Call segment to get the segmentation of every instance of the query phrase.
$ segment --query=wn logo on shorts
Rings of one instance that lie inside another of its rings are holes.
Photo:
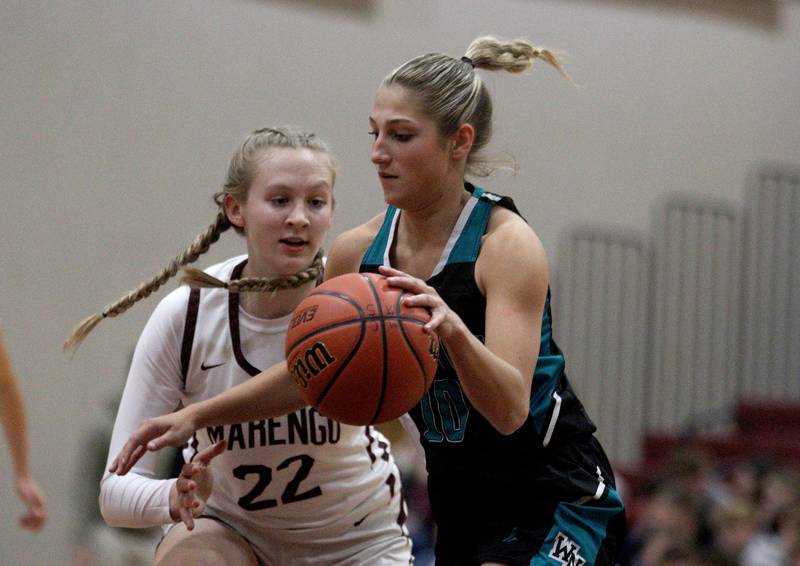
[[[561,532],[558,532],[553,546],[548,556],[560,562],[564,566],[582,566],[586,564],[586,560],[579,555],[581,547]]]

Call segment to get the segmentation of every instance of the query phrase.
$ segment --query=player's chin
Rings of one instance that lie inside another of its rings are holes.
[[[295,274],[308,268],[313,262],[315,254],[310,248],[306,247],[304,250],[292,253],[286,253],[282,254],[281,266],[279,275],[284,276],[290,276]]]

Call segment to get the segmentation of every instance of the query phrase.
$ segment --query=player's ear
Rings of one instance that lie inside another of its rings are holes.
[[[228,192],[224,197],[223,202],[223,206],[226,214],[231,224],[239,228],[245,228],[245,220],[242,211],[242,206],[236,198]]]
[[[460,126],[451,139],[451,155],[453,159],[465,159],[469,154],[473,144],[475,131],[473,125],[466,123]]]

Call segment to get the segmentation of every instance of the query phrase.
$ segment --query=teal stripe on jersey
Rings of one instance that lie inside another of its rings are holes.
[[[478,199],[471,214],[448,259],[448,263],[452,263],[473,262],[477,259],[481,243],[493,206],[492,202],[484,198],[479,198],[487,191],[475,185],[472,197]]]
[[[541,327],[540,348],[539,355],[533,377],[534,381],[529,410],[534,425],[539,435],[543,434],[546,423],[545,423],[554,392],[563,374],[565,363],[564,358],[560,351],[552,349],[552,331],[550,307],[550,294],[548,289]]]
[[[553,394],[559,381],[561,374],[560,368],[563,367],[563,359],[559,356],[545,356],[539,355],[534,376],[534,381],[529,408],[529,412],[536,430],[540,436],[544,434],[545,422],[553,398]]]
[[[384,256],[394,218],[397,213],[397,209],[390,205],[387,209],[383,223],[377,234],[373,240],[369,248],[362,259],[362,265],[383,265]]]
[[[560,503],[555,512],[555,523],[539,551],[530,562],[530,566],[550,565],[589,566],[596,563],[598,553],[606,537],[609,524],[624,508],[621,499],[615,490],[609,486],[607,496],[599,501],[593,499],[584,504],[572,503]]]

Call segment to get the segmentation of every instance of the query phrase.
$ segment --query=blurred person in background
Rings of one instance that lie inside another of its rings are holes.
[[[26,512],[19,519],[19,525],[23,528],[37,533],[45,525],[47,518],[45,499],[42,491],[31,475],[29,465],[27,430],[24,403],[20,388],[12,368],[10,359],[5,343],[2,326],[0,326],[0,418],[7,438],[12,461],[17,496],[26,508]]]

